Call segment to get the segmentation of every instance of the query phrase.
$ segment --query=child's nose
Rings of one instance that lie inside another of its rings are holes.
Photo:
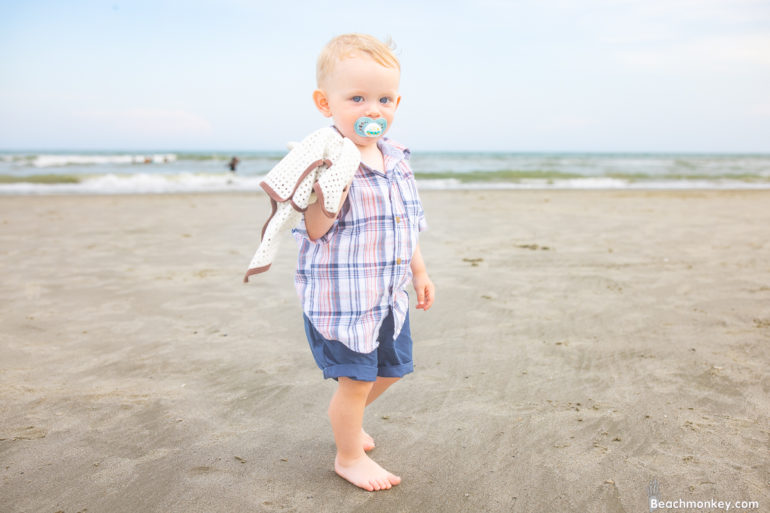
[[[369,104],[367,107],[367,111],[366,116],[375,119],[379,117],[380,117],[380,115],[379,110],[375,104]]]

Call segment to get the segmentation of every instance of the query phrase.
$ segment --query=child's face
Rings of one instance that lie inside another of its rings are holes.
[[[319,111],[327,117],[333,117],[335,125],[342,135],[350,139],[359,147],[375,144],[379,137],[364,137],[357,134],[354,129],[355,121],[364,116],[374,119],[384,118],[387,123],[387,130],[391,127],[394,116],[401,99],[398,93],[400,74],[397,69],[382,66],[365,54],[362,53],[339,61],[319,89],[314,92],[313,97]]]

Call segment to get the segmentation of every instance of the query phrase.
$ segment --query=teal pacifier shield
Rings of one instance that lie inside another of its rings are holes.
[[[355,132],[359,135],[365,137],[377,137],[384,134],[387,124],[386,120],[382,118],[373,119],[368,117],[362,117],[355,121]]]

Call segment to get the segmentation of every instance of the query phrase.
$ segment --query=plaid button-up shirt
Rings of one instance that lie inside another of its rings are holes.
[[[348,196],[328,233],[314,242],[308,238],[303,219],[293,231],[299,250],[295,284],[305,314],[319,333],[329,340],[337,340],[356,352],[368,353],[376,349],[380,326],[392,309],[394,319],[394,339],[400,332],[410,305],[406,289],[412,279],[411,262],[418,240],[418,233],[427,227],[422,206],[408,160],[410,153],[407,148],[384,137],[377,143],[384,157],[385,172],[374,171],[362,162],[352,181]]]

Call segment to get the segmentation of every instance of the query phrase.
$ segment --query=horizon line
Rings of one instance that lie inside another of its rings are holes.
[[[634,150],[532,150],[510,149],[464,149],[458,150],[422,149],[414,151],[411,147],[412,153],[435,154],[439,153],[448,154],[555,154],[573,155],[580,154],[605,155],[680,155],[761,156],[770,156],[770,150]],[[11,154],[53,154],[57,153],[72,154],[80,152],[90,153],[146,154],[210,154],[208,153],[235,155],[240,154],[271,153],[288,153],[289,149],[194,149],[144,148],[138,149],[122,148],[31,148],[0,148],[0,153]]]

